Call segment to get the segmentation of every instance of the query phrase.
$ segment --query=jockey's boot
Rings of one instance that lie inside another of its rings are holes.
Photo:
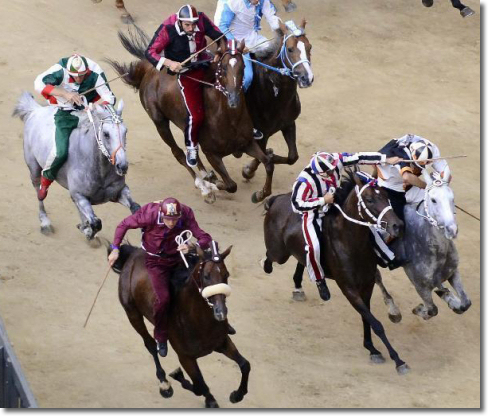
[[[48,179],[43,176],[41,176],[41,183],[37,193],[38,199],[39,201],[43,201],[47,196],[49,186],[51,185],[53,181]]]
[[[189,167],[193,168],[197,166],[198,160],[198,147],[196,147],[188,146],[187,149],[186,162]]]
[[[168,352],[168,348],[167,341],[161,342],[157,341],[157,350],[158,354],[162,357],[166,357]]]
[[[264,136],[262,132],[254,128],[253,129],[253,138],[256,140],[261,140]]]
[[[327,301],[329,300],[331,296],[329,290],[325,281],[325,279],[320,279],[322,280],[317,280],[316,282],[319,293],[320,296],[322,300]]]
[[[422,0],[422,4],[426,7],[432,7],[433,3],[433,0]]]
[[[236,330],[228,323],[228,334],[230,335],[234,335],[236,334]]]
[[[460,12],[461,16],[464,18],[475,14],[475,12],[470,8],[466,6]]]

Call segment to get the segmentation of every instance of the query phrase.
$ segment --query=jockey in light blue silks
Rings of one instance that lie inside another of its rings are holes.
[[[270,0],[218,0],[214,20],[215,23],[223,33],[229,29],[232,31],[225,34],[228,39],[235,39],[240,42],[244,40],[247,48],[250,49],[266,40],[267,38],[259,34],[261,27],[261,20],[264,15],[272,30],[278,29],[280,20],[276,13],[276,8]],[[244,57],[249,59],[244,59],[245,64],[244,77],[244,92],[248,89],[251,84],[253,77],[252,61],[249,61],[250,56],[248,52]],[[263,134],[254,129],[254,135],[255,139],[261,139]]]
[[[42,201],[46,198],[49,186],[54,181],[59,170],[68,158],[69,140],[70,134],[78,125],[79,119],[73,112],[84,108],[86,104],[101,100],[102,104],[111,106],[115,104],[116,98],[108,86],[105,74],[97,63],[81,55],[75,54],[69,57],[64,58],[37,77],[34,83],[35,90],[48,100],[49,104],[58,108],[54,116],[55,128],[55,139],[53,148],[42,172],[40,189],[38,191],[38,199]],[[83,97],[87,98],[85,103]]]

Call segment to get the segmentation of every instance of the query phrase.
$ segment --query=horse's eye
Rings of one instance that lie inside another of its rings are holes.
[[[436,204],[437,203],[436,199],[431,199],[432,203]]]
[[[293,52],[293,48],[289,48],[291,47],[287,48],[288,52],[291,53]]]
[[[104,132],[104,138],[109,139],[110,135],[106,132]]]
[[[371,197],[367,197],[365,198],[367,203],[373,203],[373,199]]]

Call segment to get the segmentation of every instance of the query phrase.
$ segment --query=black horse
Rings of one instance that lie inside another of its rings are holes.
[[[460,0],[451,0],[452,6],[457,9],[458,9],[462,17],[467,17],[475,14],[475,12],[469,7],[462,4]],[[434,3],[434,0],[422,0],[422,4],[426,7],[432,7]]]
[[[348,176],[337,190],[335,198],[337,204],[341,207],[343,214],[335,207],[323,218],[323,235],[322,265],[327,276],[334,280],[353,307],[360,313],[363,322],[364,336],[364,346],[370,353],[371,360],[376,363],[383,363],[384,359],[380,352],[374,347],[371,336],[371,328],[386,346],[399,374],[407,373],[409,368],[389,343],[382,325],[373,315],[370,310],[370,301],[374,287],[377,264],[377,257],[370,242],[370,231],[362,217],[368,218],[368,209],[374,222],[368,225],[372,225],[377,222],[376,218],[390,204],[386,191],[378,187],[375,181],[363,183],[358,175],[349,171]],[[264,272],[269,273],[273,271],[272,262],[283,264],[293,255],[302,266],[306,264],[305,242],[302,233],[300,216],[292,211],[289,193],[268,198],[265,205],[266,211],[264,222],[264,236],[266,248],[266,258],[264,262]],[[382,218],[386,223],[386,230],[393,236],[398,236],[403,228],[403,223],[390,208]]]

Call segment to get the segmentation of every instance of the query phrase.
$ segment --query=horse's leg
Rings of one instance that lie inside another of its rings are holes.
[[[207,159],[215,170],[221,177],[224,182],[218,181],[215,183],[219,190],[224,190],[230,193],[235,193],[237,189],[237,185],[232,179],[229,175],[221,157],[216,155],[212,153],[205,153]]]
[[[375,348],[372,340],[371,331],[371,326],[362,314],[363,330],[363,345],[370,353],[370,360],[374,363],[384,363],[385,360],[380,351]],[[362,298],[369,311],[370,309],[370,301],[374,286],[373,284],[368,290],[364,292]]]
[[[205,398],[205,407],[210,408],[219,408],[217,401],[211,393],[203,378],[197,362],[194,358],[186,356],[182,356],[178,355],[179,360],[183,368],[191,379],[193,383],[193,391],[195,395],[199,396],[203,395]]]
[[[463,287],[460,275],[459,270],[456,269],[452,276],[448,280],[449,282],[456,292],[459,298],[458,298],[451,294],[449,290],[441,285],[440,290],[436,290],[435,293],[443,300],[448,304],[449,308],[453,310],[455,313],[462,314],[471,307],[471,301],[468,296]]]
[[[305,267],[305,266],[298,262],[297,263],[297,264],[295,272],[293,276],[293,280],[295,285],[295,289],[293,290],[292,299],[296,301],[305,301],[306,297],[302,287],[303,275]]]
[[[408,372],[409,368],[407,364],[399,357],[398,353],[394,350],[385,334],[384,328],[380,321],[376,319],[369,309],[368,305],[364,301],[360,294],[350,288],[344,287],[338,282],[337,282],[346,297],[353,307],[359,312],[363,319],[363,324],[365,320],[384,344],[388,350],[390,357],[395,363],[398,374],[404,374]],[[372,293],[372,289],[369,289]]]
[[[128,186],[126,185],[125,185],[120,194],[119,198],[117,202],[129,208],[132,214],[136,212],[139,208],[140,210],[140,205],[133,200]]]
[[[258,159],[254,158],[253,160],[243,167],[242,171],[242,175],[244,179],[248,180],[252,179],[255,175],[255,173],[259,166],[261,162]],[[268,135],[264,135],[263,139],[262,139],[258,141],[258,145],[264,153],[266,152],[266,148],[269,137]]]
[[[257,203],[263,201],[266,197],[270,195],[272,190],[272,180],[274,168],[274,165],[272,161],[272,155],[265,154],[254,139],[250,144],[245,150],[246,154],[259,160],[265,166],[266,172],[266,181],[264,187],[260,190],[254,193],[252,197],[252,202]]]
[[[463,18],[466,17],[473,15],[475,12],[470,8],[469,7],[462,4],[460,0],[451,0],[452,6],[460,11],[460,13]]]
[[[298,152],[296,144],[296,126],[294,121],[293,123],[282,129],[281,131],[286,142],[288,147],[288,156],[286,157],[281,156],[273,154],[272,158],[273,164],[287,164],[291,165],[295,163],[298,159]]]
[[[77,207],[80,215],[81,220],[81,224],[78,225],[78,227],[88,240],[92,240],[95,237],[96,233],[102,229],[102,221],[96,216],[90,203],[87,198],[79,193],[75,192],[70,194],[73,201]]]
[[[430,319],[438,314],[438,307],[434,304],[432,296],[432,288],[428,285],[421,282],[414,282],[415,289],[424,302],[415,307],[411,312],[415,314],[426,320]]]
[[[216,351],[223,354],[238,364],[241,371],[241,381],[239,386],[237,390],[233,391],[230,395],[229,399],[232,403],[236,403],[241,401],[248,392],[248,383],[249,375],[251,368],[250,364],[239,352],[232,341],[228,335],[225,342],[222,348],[216,349]]]
[[[130,14],[126,9],[123,0],[116,0],[115,4],[121,13],[121,18],[122,22],[126,24],[130,24],[134,22],[133,18]]]
[[[282,0],[282,4],[285,9],[286,12],[293,12],[297,7],[295,3],[291,0]]]
[[[26,155],[25,159],[29,169],[30,173],[31,182],[35,190],[37,200],[37,192],[40,186],[42,168],[33,157]],[[41,225],[41,234],[48,235],[54,233],[54,229],[48,216],[45,210],[44,201],[39,201],[39,218]]]
[[[375,282],[378,286],[382,292],[383,298],[385,304],[389,309],[388,315],[391,322],[398,323],[402,320],[402,316],[400,311],[398,307],[395,303],[393,298],[388,292],[382,281],[382,277],[380,271],[377,269],[375,277]]]
[[[156,342],[147,330],[142,314],[135,308],[125,305],[123,305],[129,320],[134,329],[137,331],[142,338],[145,346],[148,351],[153,357],[156,368],[156,375],[160,383],[159,392],[165,398],[170,398],[173,394],[173,389],[170,383],[166,378],[166,374],[160,363],[158,355]]]
[[[218,189],[214,184],[207,182],[204,178],[207,173],[205,170],[200,160],[196,170],[194,170],[186,164],[186,156],[182,149],[178,146],[170,129],[168,120],[162,117],[161,115],[157,116],[150,114],[151,118],[152,118],[160,136],[163,140],[170,148],[176,160],[184,167],[188,170],[195,182],[195,186],[200,190],[205,202],[212,203],[216,200],[213,191]]]

